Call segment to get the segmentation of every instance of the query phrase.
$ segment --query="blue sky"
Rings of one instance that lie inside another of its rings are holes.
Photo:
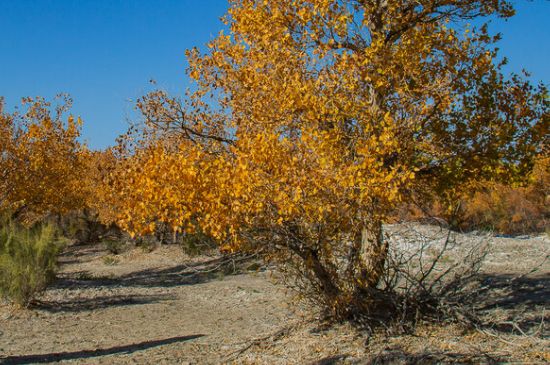
[[[0,0],[0,96],[4,96],[9,108],[19,104],[20,97],[41,95],[49,99],[61,92],[70,93],[74,100],[72,112],[84,118],[83,138],[94,148],[102,148],[113,143],[114,139],[127,128],[127,119],[133,117],[133,100],[150,90],[149,79],[155,79],[159,86],[173,93],[180,93],[189,85],[184,71],[186,66],[184,50],[196,46],[202,46],[216,35],[223,25],[219,19],[228,7],[224,0]],[[508,71],[518,71],[525,68],[531,72],[533,81],[550,82],[550,27],[545,23],[550,16],[550,0],[517,1],[518,15],[506,22],[499,20],[494,21],[491,29],[502,32],[504,37],[500,44],[501,54],[509,57]]]

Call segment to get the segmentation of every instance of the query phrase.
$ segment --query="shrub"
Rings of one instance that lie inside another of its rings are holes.
[[[104,224],[100,219],[99,215],[96,211],[89,208],[75,210],[61,216],[54,217],[50,217],[56,224],[63,235],[65,237],[72,240],[78,244],[94,244],[99,243],[107,236],[118,239],[122,238],[122,233],[114,224],[108,223]]]
[[[383,282],[380,287],[384,295],[379,295],[378,313],[370,313],[374,320],[384,318],[384,313],[392,318],[398,326],[403,328],[420,320],[438,320],[475,321],[476,314],[475,303],[471,298],[478,292],[481,278],[481,267],[490,251],[490,246],[485,236],[460,236],[442,225],[418,226],[413,223],[389,227],[386,238],[389,242],[389,253],[384,269]],[[397,315],[391,316],[392,309]]]
[[[110,256],[105,256],[103,259],[103,263],[106,265],[110,266],[115,265],[119,263],[119,261],[116,257]]]
[[[119,254],[123,251],[124,247],[124,242],[118,240],[107,239],[103,241],[103,244],[108,251],[112,254],[117,255]]]
[[[530,198],[528,190],[524,188],[515,188],[500,184],[495,184],[489,188],[475,193],[467,200],[465,201],[462,216],[463,216],[459,227],[465,230],[478,229],[488,229],[505,234],[525,234],[539,231],[543,231],[548,222],[549,212],[548,206],[540,203],[536,200]]]
[[[208,254],[213,252],[218,249],[215,240],[210,236],[200,231],[195,233],[186,233],[182,235],[179,240],[182,248],[183,252],[191,256],[195,256],[203,254]]]
[[[145,236],[140,236],[136,237],[135,242],[135,246],[140,248],[144,252],[149,253],[155,250],[157,247],[158,242],[154,236],[148,235],[143,235]]]
[[[46,288],[49,283],[54,279],[57,268],[57,257],[63,246],[63,242],[60,238],[54,224],[40,224],[28,229],[9,221],[2,223],[0,227],[0,295],[11,300],[21,306],[28,306],[36,296]]]

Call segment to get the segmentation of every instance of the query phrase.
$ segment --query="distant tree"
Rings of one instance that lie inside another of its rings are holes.
[[[70,99],[64,97],[56,108],[41,98],[23,98],[24,111],[9,113],[4,110],[4,103],[0,99],[0,208],[8,211],[30,222],[50,213],[64,213],[70,210],[82,208],[84,201],[82,182],[84,167],[82,155],[84,148],[77,140],[80,134],[81,120],[70,115],[64,122],[63,115],[70,107]]]

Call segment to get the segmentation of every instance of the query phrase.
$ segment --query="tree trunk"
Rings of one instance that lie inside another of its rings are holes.
[[[317,254],[315,251],[309,251],[306,255],[306,261],[309,265],[311,269],[314,273],[328,302],[333,303],[337,300],[340,294],[340,290],[334,283],[334,278],[326,269],[321,263]]]
[[[324,297],[327,303],[335,303],[340,295],[340,290],[334,282],[334,277],[324,266],[321,261],[316,250],[298,246],[300,245],[290,245],[290,247],[303,261],[308,270],[310,270],[314,278],[313,282],[317,282],[319,286],[320,292]]]
[[[383,276],[384,265],[386,261],[388,253],[388,245],[387,241],[383,239],[382,225],[382,221],[376,221],[362,229],[361,234],[361,246],[360,257],[361,261],[360,265],[359,276],[360,282],[363,283],[364,287],[369,289],[376,288]]]

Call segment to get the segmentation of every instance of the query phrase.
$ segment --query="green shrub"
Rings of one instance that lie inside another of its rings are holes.
[[[219,248],[213,238],[209,236],[202,232],[197,232],[195,233],[187,233],[182,235],[179,240],[181,246],[184,253],[191,256],[198,256],[202,254],[210,254]]]
[[[104,245],[108,252],[114,255],[117,255],[123,252],[125,244],[125,242],[120,239],[106,239],[102,241]]]
[[[20,226],[13,222],[4,220],[0,224],[0,296],[7,298],[20,306],[28,306],[35,297],[46,288],[49,283],[54,279],[57,268],[57,257],[63,247],[64,243],[53,224],[40,224],[28,229]]]
[[[107,256],[103,257],[103,262],[104,264],[109,266],[116,265],[120,262],[119,261],[116,257],[110,256]]]
[[[138,236],[135,240],[135,246],[140,248],[143,252],[148,253],[152,253],[150,252],[154,251],[158,244],[158,242],[155,237],[151,235],[146,235],[148,236]]]

